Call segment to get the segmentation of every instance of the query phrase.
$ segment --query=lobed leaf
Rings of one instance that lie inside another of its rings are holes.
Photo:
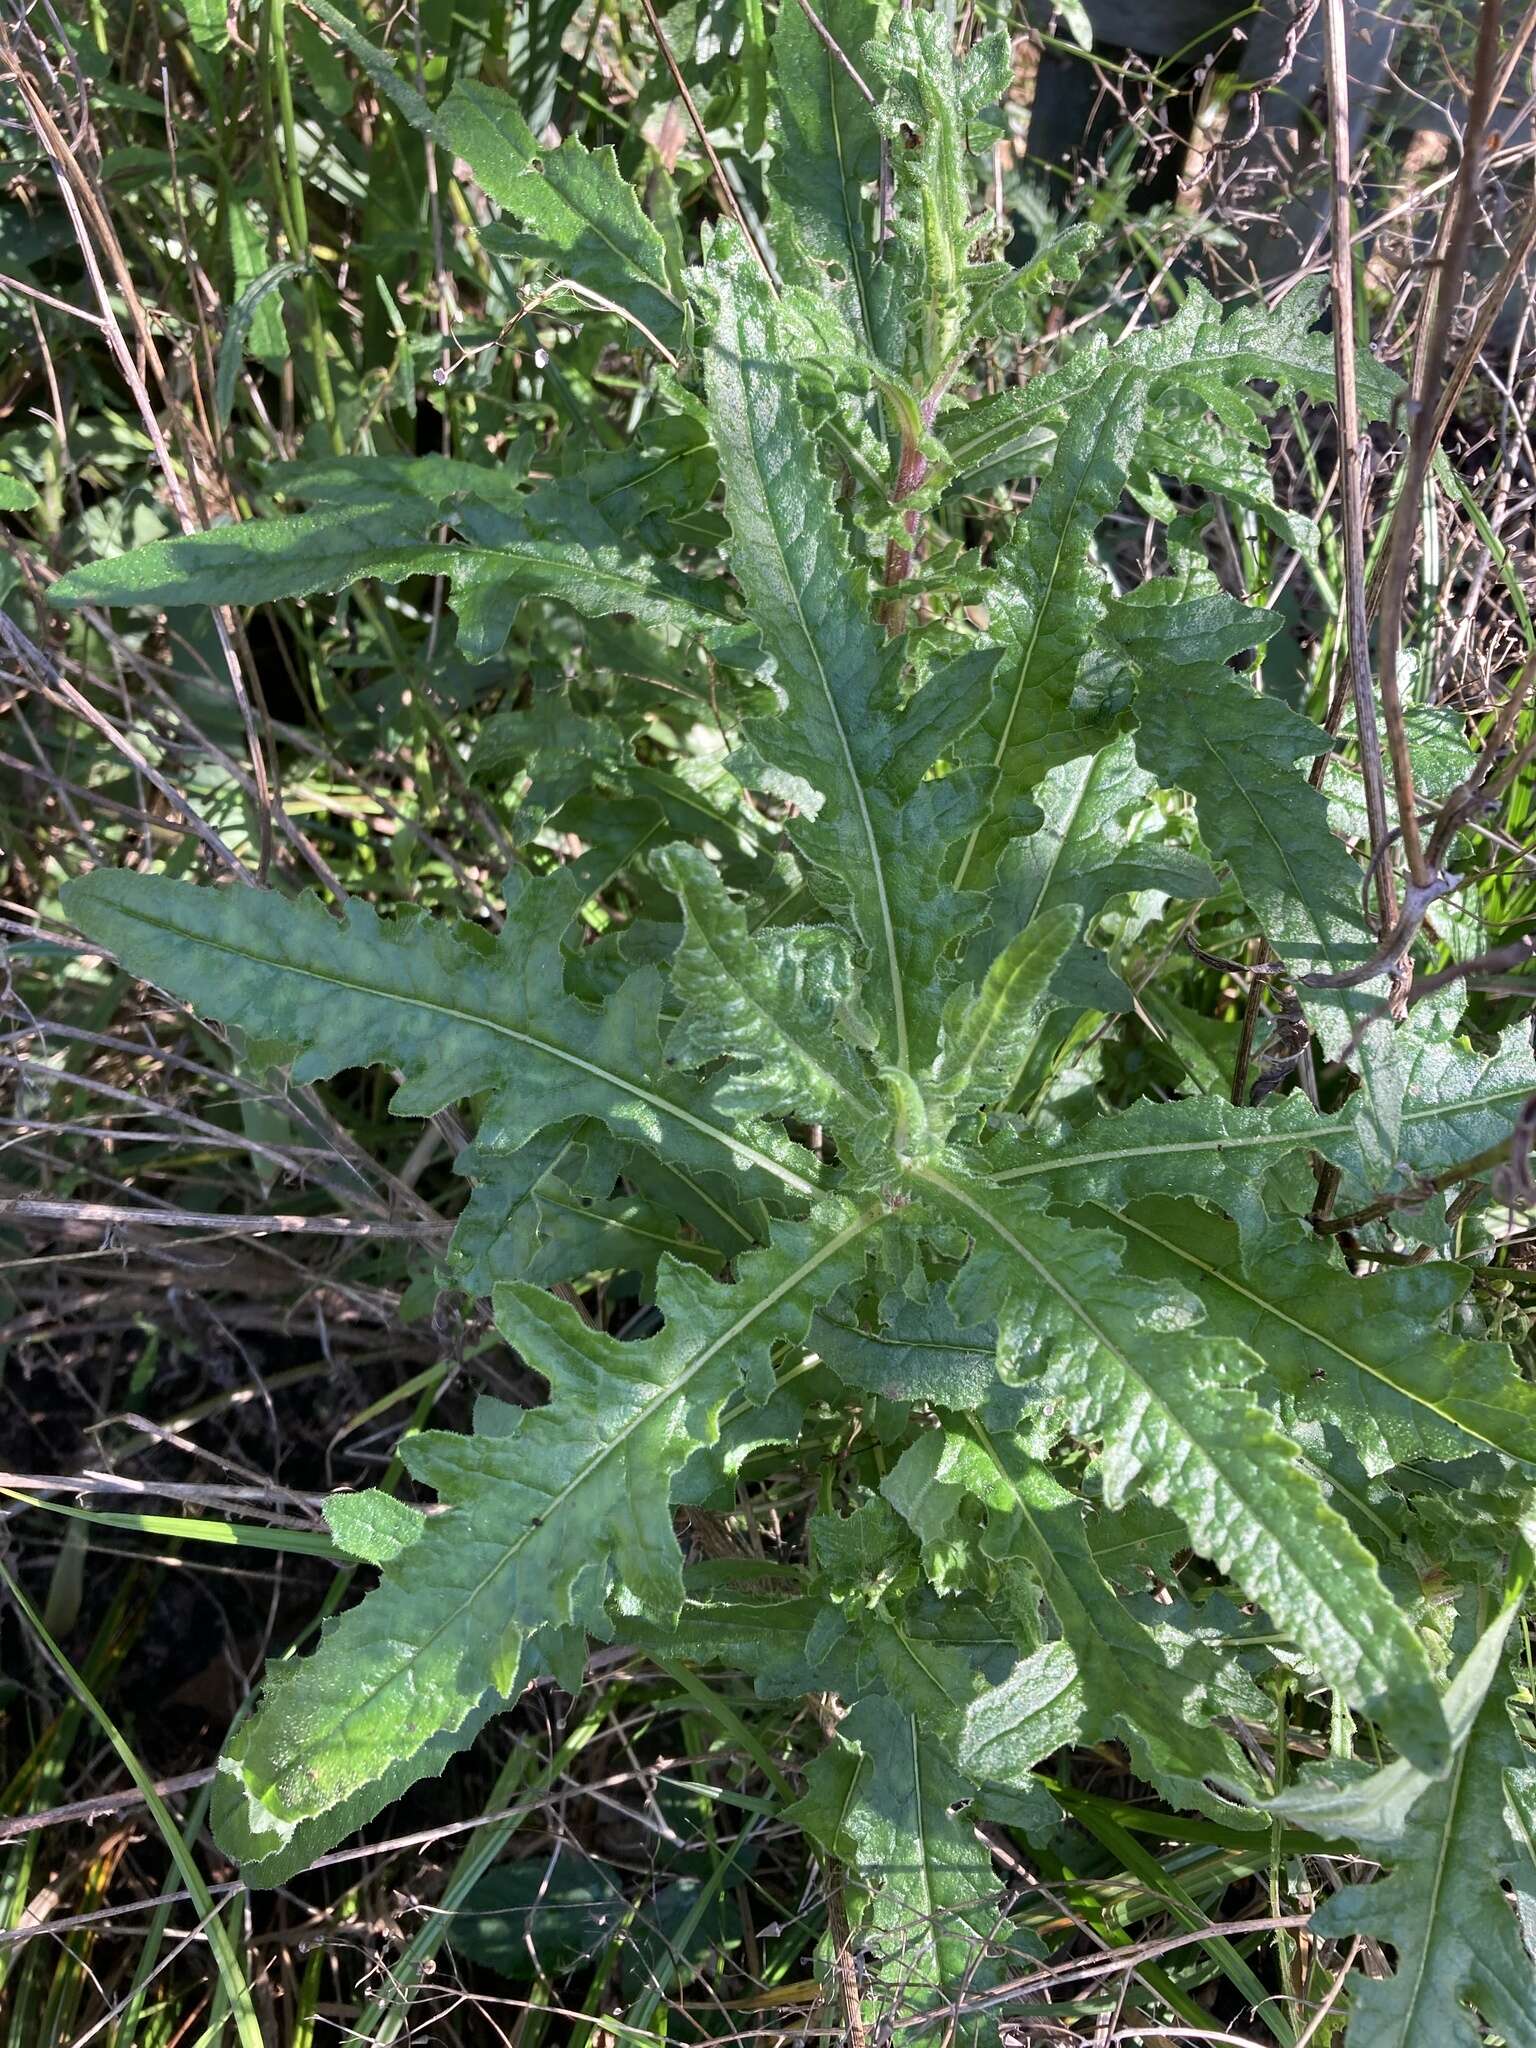
[[[1507,1347],[1449,1333],[1443,1325],[1467,1287],[1468,1273],[1449,1266],[1390,1267],[1361,1278],[1349,1275],[1302,1226],[1278,1227],[1245,1253],[1231,1224],[1191,1205],[1164,1201],[1101,1207],[1125,1235],[1130,1267],[1191,1291],[1205,1307],[1204,1331],[1229,1336],[1264,1359],[1267,1375],[1284,1393],[1288,1428],[1327,1422],[1358,1452],[1369,1474],[1418,1459],[1454,1459],[1484,1450],[1536,1465],[1536,1388],[1520,1376]]]
[[[1040,1015],[1060,964],[1078,933],[1080,915],[1074,906],[1059,905],[1034,918],[993,958],[979,991],[956,994],[946,1008],[940,1046],[927,1089],[931,1110],[939,1119],[960,1117],[968,1109],[1004,1102],[1012,1092],[1034,1044]]]
[[[1507,1884],[1527,1911],[1536,1899],[1536,1864],[1506,1818],[1506,1780],[1530,1772],[1532,1753],[1516,1740],[1501,1687],[1489,1695],[1452,1767],[1414,1806],[1406,1830],[1360,1828],[1359,1846],[1393,1867],[1371,1887],[1352,1885],[1333,1895],[1313,1918],[1313,1929],[1330,1939],[1359,1934],[1392,1946],[1397,1964],[1389,1976],[1354,1979],[1349,2032],[1351,2048],[1418,2048],[1429,2041],[1450,2048],[1482,2048],[1488,2026],[1511,2048],[1536,2045],[1536,1967],[1506,1893]]]
[[[841,59],[797,4],[781,7],[773,39],[770,134],[773,148],[767,179],[776,252],[783,275],[792,283],[813,287],[846,307],[851,328],[873,354],[875,267],[864,194],[880,175],[880,139],[869,101],[851,73],[883,12],[877,0],[831,0],[816,12]]]
[[[1303,1094],[1273,1097],[1254,1107],[1239,1107],[1211,1095],[1163,1102],[1144,1100],[1121,1112],[1094,1118],[1087,1128],[1054,1145],[1032,1137],[987,1148],[997,1168],[990,1177],[1002,1187],[1033,1184],[1045,1188],[1057,1207],[1098,1201],[1116,1213],[1132,1202],[1151,1195],[1192,1197],[1227,1212],[1247,1236],[1262,1235],[1270,1225],[1265,1192],[1275,1177],[1299,1170],[1300,1207],[1312,1201],[1316,1182],[1305,1166],[1310,1152],[1349,1142],[1336,1121],[1320,1117]]]
[[[1328,1840],[1368,1841],[1377,1855],[1386,1855],[1404,1849],[1414,1810],[1438,1781],[1401,1757],[1374,1769],[1353,1759],[1336,1758],[1306,1768],[1298,1784],[1267,1802],[1270,1810]],[[1525,1589],[1526,1575],[1522,1569],[1492,1620],[1475,1640],[1445,1692],[1444,1701],[1454,1760],[1461,1757],[1490,1692],[1501,1679],[1512,1622]]]
[[[1019,932],[1060,903],[1080,906],[1085,926],[1115,898],[1148,890],[1191,900],[1218,893],[1218,883],[1207,867],[1182,848],[1135,830],[1137,812],[1144,814],[1155,786],[1151,777],[1137,768],[1130,736],[1118,736],[1100,750],[1049,770],[1033,793],[1043,815],[1039,828],[1014,839],[1004,850],[988,908],[994,929]],[[1085,943],[1071,948],[1052,984],[1054,996],[1064,1005],[1114,1012],[1131,1008],[1131,992],[1101,953]]]
[[[1309,1664],[1380,1719],[1402,1752],[1435,1769],[1447,1752],[1447,1736],[1425,1649],[1407,1616],[1393,1602],[1371,1557],[1248,1388],[1261,1362],[1242,1345],[1199,1334],[1188,1298],[1136,1280],[1122,1270],[1119,1241],[1109,1233],[1076,1229],[1025,1201],[1017,1190],[983,1188],[930,1169],[926,1184],[976,1235],[976,1247],[958,1282],[956,1308],[962,1319],[997,1318],[1002,1369],[1037,1379],[1040,1402],[1060,1427],[1097,1444],[1106,1502],[1115,1506],[1135,1488],[1181,1515],[1195,1547],[1243,1585],[1296,1638]]]
[[[393,584],[418,575],[443,575],[452,581],[461,649],[470,660],[486,661],[498,653],[525,598],[553,598],[596,618],[618,613],[681,632],[718,631],[727,623],[719,592],[622,540],[578,490],[551,484],[513,503],[505,492],[387,492],[372,507],[347,503],[153,542],[122,556],[79,567],[50,586],[50,601],[58,605],[118,604],[149,608],[265,602],[341,590],[366,577]],[[422,539],[447,518],[459,529],[458,541]]]
[[[975,888],[989,879],[1012,832],[1011,807],[1030,794],[1051,768],[1102,748],[1112,734],[1118,709],[1109,694],[1084,682],[1103,607],[1105,578],[1094,551],[1094,534],[1120,500],[1145,414],[1147,382],[1132,367],[1106,369],[1080,397],[1060,437],[1050,471],[998,560],[988,596],[988,631],[1003,647],[996,689],[972,743],[992,772],[994,785],[987,813],[964,845],[956,880]]]
[[[730,561],[774,665],[784,710],[779,718],[748,720],[748,736],[776,792],[795,800],[801,812],[794,836],[838,902],[844,902],[869,959],[866,997],[892,1061],[905,1068],[910,1054],[907,987],[895,906],[896,821],[871,793],[890,750],[891,726],[881,707],[882,662],[869,607],[797,396],[793,371],[778,350],[768,289],[738,241],[723,236],[724,249],[709,272],[718,303],[706,359],[706,380],[732,535]]]
[[[909,2033],[916,2042],[978,2041],[996,2033],[987,2018],[956,2018],[966,1998],[985,1992],[1001,1975],[989,1953],[998,1932],[1000,1888],[988,1853],[964,1814],[973,1788],[953,1767],[918,1716],[887,1697],[876,1695],[860,1700],[840,1725],[839,1736],[860,1754],[841,1816],[861,1876],[872,1888],[867,1937],[872,1947],[874,1986],[882,2006],[909,2016]]]
[[[684,308],[662,236],[643,212],[633,186],[622,176],[611,148],[590,150],[572,135],[555,147],[543,147],[516,104],[506,94],[476,81],[460,80],[434,114],[433,133],[446,149],[463,161],[483,191],[521,224],[520,249],[620,306],[653,337],[675,352],[684,339]]]
[[[848,1283],[864,1258],[861,1241],[879,1214],[833,1204],[806,1225],[783,1224],[769,1249],[744,1257],[736,1285],[722,1288],[685,1266],[666,1264],[658,1295],[667,1326],[655,1339],[624,1344],[590,1328],[575,1310],[524,1284],[497,1288],[497,1326],[549,1383],[549,1405],[523,1412],[483,1399],[472,1437],[433,1432],[407,1438],[401,1452],[413,1477],[434,1490],[449,1512],[426,1520],[418,1537],[384,1562],[378,1587],[333,1625],[315,1655],[282,1669],[261,1708],[232,1738],[221,1767],[245,1801],[233,1845],[281,1849],[302,1824],[342,1814],[386,1770],[396,1794],[412,1777],[441,1767],[443,1744],[492,1705],[516,1696],[546,1631],[595,1624],[615,1575],[644,1611],[670,1624],[683,1606],[682,1564],[669,1509],[672,1479],[695,1450],[714,1441],[725,1401],[740,1389],[758,1401],[771,1389],[770,1346],[803,1333],[821,1289]]]
[[[1127,1745],[1135,1770],[1176,1807],[1199,1809],[1240,1828],[1263,1824],[1250,1808],[1261,1787],[1236,1743],[1214,1724],[1221,1715],[1260,1713],[1263,1702],[1210,1643],[1149,1605],[1139,1615],[1109,1586],[1089,1545],[1081,1505],[1037,1462],[979,1432],[993,1476],[987,1549],[993,1556],[1016,1556],[1031,1569],[1055,1615],[1062,1635],[1021,1662],[1002,1684],[978,1695],[967,1709],[958,1755],[962,1767],[979,1779],[1028,1786],[1035,1765],[1066,1744],[1118,1739]]]
[[[672,959],[671,986],[684,1011],[669,1040],[669,1057],[698,1067],[724,1054],[737,1068],[721,1099],[736,1111],[800,1116],[853,1132],[879,1108],[856,1050],[835,1029],[838,1009],[852,1000],[854,984],[847,946],[840,933],[824,928],[771,930],[751,935],[745,913],[729,900],[710,861],[696,849],[676,844],[659,854],[652,865],[683,902],[687,921],[683,943]]]
[[[632,974],[602,1011],[565,994],[561,941],[581,902],[580,884],[560,875],[540,884],[509,878],[507,921],[496,941],[475,927],[407,914],[388,920],[354,900],[339,924],[312,894],[291,901],[254,889],[204,889],[158,877],[99,870],[67,885],[69,914],[128,969],[254,1037],[269,1061],[293,1059],[295,1080],[315,1080],[352,1066],[384,1064],[405,1074],[391,1106],[400,1115],[429,1115],[472,1094],[489,1093],[478,1140],[488,1152],[514,1152],[542,1131],[578,1115],[594,1115],[620,1136],[697,1166],[745,1173],[748,1184],[812,1193],[814,1176],[789,1164],[783,1146],[765,1131],[755,1140],[686,1077],[667,1071],[660,1050],[659,979],[650,968]]]

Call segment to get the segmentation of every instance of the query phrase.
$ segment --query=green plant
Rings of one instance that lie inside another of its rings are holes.
[[[1491,1917],[1483,1954],[1432,1904],[1442,1866],[1470,1897],[1536,1886],[1522,1840],[1530,1780],[1501,1675],[1513,1604],[1481,1617],[1480,1591],[1524,1572],[1522,1468],[1536,1462],[1536,1396],[1465,1300],[1476,1267],[1444,1257],[1358,1276],[1312,1227],[1320,1165],[1346,1213],[1504,1140],[1536,1082],[1525,1044],[1476,1049],[1443,1004],[1392,1022],[1375,989],[1313,987],[1372,956],[1360,871],[1305,772],[1326,736],[1230,664],[1262,649],[1278,620],[1220,587],[1190,493],[1217,494],[1304,548],[1310,534],[1268,488],[1259,386],[1325,398],[1333,359],[1310,297],[1225,312],[1192,287],[1177,314],[984,400],[951,398],[980,346],[1021,329],[1085,254],[1075,235],[1012,267],[973,200],[1009,50],[994,34],[954,61],[946,17],[839,0],[826,18],[853,71],[790,5],[775,32],[768,256],[746,219],[715,230],[692,265],[665,204],[651,218],[606,150],[544,149],[509,99],[463,82],[434,110],[320,4],[378,85],[502,207],[569,318],[599,317],[660,366],[634,442],[534,483],[519,459],[314,459],[285,480],[310,511],[160,543],[64,577],[57,603],[253,603],[426,575],[449,579],[461,654],[493,662],[530,600],[646,632],[653,664],[702,662],[734,743],[726,793],[657,764],[643,714],[567,719],[551,741],[526,704],[484,728],[475,772],[519,767],[550,817],[584,755],[641,814],[589,815],[591,854],[559,866],[537,845],[510,879],[501,929],[111,870],[69,885],[71,914],[128,968],[244,1033],[248,1058],[311,1082],[368,1063],[399,1070],[398,1114],[475,1105],[449,1282],[492,1299],[498,1328],[550,1387],[538,1409],[482,1401],[474,1434],[409,1436],[400,1455],[442,1513],[365,1493],[332,1503],[336,1543],[380,1575],[310,1656],[282,1662],[223,1757],[214,1824],[253,1882],[280,1883],[462,1747],[538,1673],[578,1686],[592,1636],[752,1672],[763,1696],[837,1701],[793,1815],[849,1888],[876,2007],[932,2028],[986,2032],[1023,1958],[977,1818],[1047,1839],[1070,1792],[1040,1767],[1071,1744],[1121,1743],[1139,1780],[1240,1838],[1293,1813],[1318,1834],[1400,1861],[1392,1920],[1346,1891],[1330,1915],[1420,1952],[1360,2007],[1366,2042],[1452,2038],[1470,2004],[1512,2041],[1536,2038],[1515,1920]],[[1266,943],[1290,989],[1253,1105],[1198,1091],[1101,1110],[1102,1022],[1132,1017],[1135,998],[1105,949],[1126,898],[1201,902]],[[733,1511],[756,1480],[792,1472],[769,1553],[683,1568],[675,1511]],[[653,1275],[659,1333],[620,1340],[547,1291],[624,1262]],[[1336,1764],[1288,1793],[1258,1763],[1276,1691],[1320,1706]],[[1100,556],[1101,531],[1129,494],[1159,531],[1159,570],[1124,588]],[[1033,496],[986,549],[966,546],[964,493],[1034,476]],[[1400,1225],[1433,1253],[1475,1254],[1479,1215],[1431,1203]],[[1396,1756],[1365,1782],[1347,1756],[1351,1712]],[[1328,1107],[1287,1091],[1313,1039]],[[627,916],[584,914],[621,873]],[[1385,412],[1392,382],[1362,362],[1363,397]]]

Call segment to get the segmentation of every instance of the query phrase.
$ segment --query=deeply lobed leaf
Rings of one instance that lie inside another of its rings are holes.
[[[647,1614],[674,1621],[683,1602],[682,1564],[669,1511],[671,1482],[693,1451],[714,1441],[725,1401],[740,1390],[760,1402],[771,1388],[771,1345],[803,1334],[821,1292],[855,1277],[876,1212],[832,1205],[806,1225],[780,1225],[771,1248],[743,1259],[737,1284],[725,1288],[678,1264],[665,1265],[658,1298],[667,1321],[661,1336],[626,1345],[590,1328],[574,1309],[525,1284],[498,1287],[494,1304],[500,1330],[549,1383],[549,1405],[525,1411],[482,1400],[472,1437],[433,1432],[411,1437],[401,1452],[413,1477],[433,1489],[450,1513],[424,1520],[419,1536],[384,1563],[378,1589],[334,1624],[317,1654],[280,1673],[264,1706],[231,1742],[222,1767],[242,1796],[228,1839],[246,1853],[279,1850],[302,1824],[341,1810],[356,1824],[355,1802],[387,1768],[395,1793],[414,1776],[442,1766],[443,1743],[494,1705],[514,1698],[548,1632],[599,1625],[611,1577],[618,1577]]]

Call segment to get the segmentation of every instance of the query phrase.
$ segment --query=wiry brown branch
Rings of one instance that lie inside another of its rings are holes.
[[[1447,218],[1440,260],[1421,326],[1422,338],[1415,365],[1413,412],[1407,451],[1389,530],[1381,597],[1378,672],[1407,866],[1414,886],[1422,892],[1433,880],[1419,829],[1413,773],[1397,677],[1408,580],[1423,489],[1437,442],[1437,422],[1443,425],[1439,399],[1451,330],[1468,253],[1487,126],[1494,103],[1501,0],[1482,0],[1476,57],[1463,140],[1463,154]]]
[[[1360,433],[1356,368],[1357,346],[1351,237],[1352,177],[1345,0],[1323,0],[1328,97],[1332,236],[1330,253],[1338,420],[1346,649],[1382,931],[1395,926],[1398,916],[1395,884],[1386,852],[1388,832],[1384,777],[1370,666],[1365,563],[1365,518],[1362,467],[1367,449]]]
[[[1529,1164],[1532,1141],[1536,1134],[1536,1096],[1525,1103],[1510,1135],[1472,1157],[1430,1176],[1421,1176],[1399,1191],[1383,1195],[1349,1214],[1332,1217],[1313,1216],[1313,1229],[1329,1236],[1351,1233],[1403,1210],[1421,1207],[1439,1192],[1502,1168],[1509,1170],[1509,1199],[1522,1204],[1529,1201],[1533,1193]]]
[[[115,1231],[146,1226],[162,1230],[195,1230],[210,1237],[308,1234],[335,1237],[424,1241],[447,1236],[448,1224],[390,1222],[334,1216],[313,1217],[293,1214],[258,1216],[232,1215],[171,1209],[152,1209],[76,1201],[58,1201],[27,1197],[0,1198],[0,1222],[26,1221],[73,1225]]]

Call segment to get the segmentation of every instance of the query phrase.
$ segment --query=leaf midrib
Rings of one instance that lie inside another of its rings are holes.
[[[811,632],[802,602],[799,586],[788,561],[774,495],[763,462],[755,407],[747,391],[747,362],[738,323],[736,369],[743,385],[744,401],[741,410],[752,452],[752,457],[782,579],[805,646],[810,655],[843,758],[847,784],[851,790],[868,852],[869,868],[876,892],[892,1000],[898,1065],[905,1070],[909,1064],[909,1044],[900,958],[886,884],[881,850],[844,721],[815,636]]]
[[[1126,1211],[1112,1209],[1104,1202],[1094,1201],[1089,1205],[1098,1209],[1119,1228],[1131,1229],[1205,1275],[1238,1297],[1321,1346],[1395,1394],[1436,1416],[1440,1421],[1503,1456],[1517,1456],[1433,1400],[1404,1386],[1365,1358],[1347,1348],[1318,1326],[1304,1321],[1248,1287],[1178,1243],[1163,1237]]]
[[[410,1644],[408,1661],[392,1672],[359,1703],[345,1707],[340,1715],[317,1733],[314,1724],[309,1725],[306,1749],[327,1749],[352,1717],[372,1706],[447,1634],[474,1605],[527,1544],[610,1459],[626,1448],[661,1409],[681,1396],[716,1357],[844,1246],[879,1221],[885,1211],[876,1203],[861,1212],[811,1254],[708,1344],[683,1373],[670,1380],[628,1418],[619,1432],[607,1439],[519,1533],[504,1545],[497,1560],[420,1643]],[[331,1798],[324,1807],[289,1816],[273,1815],[285,1824],[315,1816],[340,1802]],[[266,1796],[255,1794],[242,1770],[248,1796],[267,1806]],[[447,1517],[428,1522],[427,1529],[440,1531],[447,1526]],[[531,1632],[524,1628],[521,1641]]]
[[[670,587],[660,574],[671,566],[658,562],[651,565],[659,573],[655,579],[639,570],[631,573],[600,563],[589,546],[555,534],[544,536],[525,534],[501,546],[461,541],[422,545],[439,547],[449,558],[447,573],[454,576],[457,565],[467,562],[493,570],[505,563],[510,571],[523,562],[554,562],[573,571],[575,575],[640,598],[688,607],[715,625],[729,624],[722,607],[709,605],[697,592],[701,580],[671,572],[679,587]],[[557,590],[546,593],[559,602],[563,593]],[[597,545],[618,545],[604,540]]]
[[[1070,539],[1075,538],[1074,526],[1094,462],[1082,464],[1068,507],[1058,524],[1055,548],[1047,577],[1042,581],[1040,598],[1020,661],[1012,697],[992,764],[994,771],[999,770],[1010,747],[1025,685],[1035,656],[1047,610],[1054,599]],[[987,817],[972,830],[955,877],[955,888],[962,886],[984,828],[995,821],[996,790],[988,798]],[[1122,389],[1126,380],[1122,377],[1118,388]]]
[[[860,308],[860,321],[864,339],[874,354],[873,324],[863,259],[865,255],[862,221],[849,205],[850,177],[838,96],[839,68],[829,49],[822,45],[828,80],[828,104],[838,166],[839,201],[851,263],[850,268]]]
[[[1320,941],[1331,970],[1338,971],[1339,954],[1324,919],[1313,913],[1309,894],[1295,870],[1288,849],[1272,828],[1244,778],[1237,773],[1231,762],[1204,730],[1196,730],[1198,742],[1226,775],[1231,787],[1250,811],[1258,829],[1277,855],[1288,882],[1287,905],[1299,905],[1305,914],[1310,931]],[[1282,935],[1277,943],[1282,947],[1286,942]]]
[[[368,578],[398,582],[413,574],[440,573],[457,580],[470,570],[488,578],[501,569],[507,582],[514,580],[520,567],[554,562],[615,595],[652,605],[665,604],[696,612],[701,624],[730,624],[722,607],[709,603],[693,587],[677,588],[638,569],[631,573],[601,564],[585,549],[573,561],[568,542],[525,535],[501,547],[460,540],[402,539],[394,542],[372,541],[346,525],[344,511],[338,520],[299,535],[284,535],[283,528],[313,516],[302,512],[272,523],[272,530],[303,553],[295,559],[277,545],[260,550],[244,548],[254,574],[281,568],[286,561],[306,570],[299,583],[279,593],[297,599]],[[206,557],[216,552],[198,533],[187,556],[193,565],[176,580],[160,579],[110,601],[131,607],[175,606],[185,583],[208,573]],[[62,578],[49,597],[60,606],[106,601],[90,588],[77,597]],[[244,531],[263,530],[258,521],[244,527],[209,528],[208,536],[232,539]],[[76,573],[85,582],[97,568],[117,570],[123,561],[89,565]],[[244,562],[232,559],[228,572],[237,577],[243,573]],[[237,604],[268,601],[236,596]],[[697,580],[679,576],[678,584],[692,586]],[[547,593],[558,601],[560,591]],[[179,540],[156,545],[181,545]]]
[[[947,444],[946,451],[955,473],[955,481],[962,484],[968,481],[970,473],[1007,457],[1011,452],[1011,442],[1065,412],[1072,392],[1054,391],[1036,401],[1032,411],[1026,402],[1029,386],[1018,392],[1009,395],[1021,401],[1012,411],[999,411],[997,423],[989,428],[974,432],[969,439]]]
[[[1182,1436],[1196,1447],[1203,1462],[1230,1487],[1232,1483],[1218,1460],[1152,1386],[1130,1358],[1093,1317],[1085,1304],[1065,1287],[1027,1245],[962,1188],[931,1168],[922,1168],[919,1175],[985,1222],[994,1235],[1025,1261],[1038,1278],[1076,1316],[1147,1398],[1174,1421]],[[1370,1673],[1374,1689],[1382,1689],[1392,1674],[1379,1666],[1371,1643],[1327,1595],[1313,1574],[1305,1583],[1320,1609],[1333,1618],[1342,1638],[1355,1648],[1357,1680]],[[1256,1516],[1250,1502],[1232,1490],[1241,1499],[1246,1515],[1280,1557],[1290,1558],[1290,1546]]]
[[[988,1177],[987,1185],[1000,1186],[1044,1175],[1070,1172],[1074,1168],[1128,1162],[1140,1159],[1172,1157],[1274,1146],[1305,1150],[1314,1143],[1318,1134],[1302,1131],[1278,1131],[1166,1143],[1115,1147],[1093,1152],[1049,1153],[1040,1159]]]
[[[1099,770],[1109,751],[1105,749],[1087,758],[1085,770],[1067,815],[1054,834],[1054,847],[1050,860],[1040,881],[1030,915],[1031,922],[1049,907],[1047,900],[1058,869],[1086,804]]]
[[[1425,1917],[1425,1935],[1418,1947],[1405,2017],[1410,2019],[1417,2010],[1434,1946],[1434,1927],[1440,1913],[1446,1873],[1455,1832],[1455,1822],[1462,1795],[1468,1758],[1476,1733],[1475,1726],[1467,1742],[1456,1754],[1451,1771],[1444,1825],[1439,1834],[1428,1908]],[[1412,2040],[1412,2033],[1405,2032],[1402,2039]]]
[[[768,1008],[707,923],[695,917],[691,931],[740,998],[768,1030],[788,1047],[793,1055],[807,1065],[837,1099],[866,1118],[878,1114],[878,1103],[862,1097],[833,1071],[803,1038],[792,1035],[783,1022]],[[751,942],[743,917],[740,932],[729,932],[729,940],[745,945]],[[749,1046],[743,1048],[744,1055],[754,1057]]]
[[[963,1357],[992,1359],[993,1347],[936,1338],[889,1336],[882,1331],[868,1332],[857,1325],[832,1316],[822,1309],[817,1309],[816,1319],[835,1329],[859,1338],[862,1342],[895,1350],[928,1350],[940,1352],[951,1352]]]
[[[921,1881],[923,1902],[922,1917],[931,1950],[936,1988],[942,1989],[945,1983],[944,1944],[940,1931],[941,1909],[936,1898],[932,1855],[925,1818],[924,1776],[916,1714],[909,1713],[907,1719],[914,1800],[914,1823],[919,1840]]]
[[[327,987],[344,989],[380,1001],[414,1008],[501,1036],[563,1062],[664,1114],[675,1118],[725,1149],[743,1155],[799,1194],[813,1197],[818,1191],[814,1184],[737,1135],[728,1132],[650,1090],[540,1036],[439,1000],[385,989],[337,973],[268,958],[217,936],[194,932],[190,942],[276,973],[295,975]],[[190,937],[185,928],[136,908],[129,910],[114,904],[116,913],[184,942]]]
[[[1001,1186],[1045,1175],[1070,1172],[1073,1168],[1112,1164],[1150,1158],[1178,1157],[1273,1147],[1306,1149],[1320,1139],[1349,1134],[1337,1125],[1314,1132],[1296,1131],[1242,1133],[1212,1138],[1108,1148],[1103,1150],[1048,1154],[1040,1159],[987,1177],[987,1185]],[[1402,1110],[1401,1123],[1405,1127],[1497,1108],[1506,1102],[1523,1102],[1532,1093],[1528,1084],[1497,1092],[1462,1097],[1448,1103],[1430,1103]]]

